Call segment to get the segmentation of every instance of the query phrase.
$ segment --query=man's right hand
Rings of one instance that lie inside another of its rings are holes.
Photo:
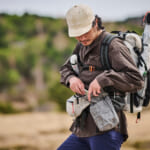
[[[82,81],[78,78],[76,77],[72,77],[72,79],[71,77],[69,81],[70,85],[70,89],[74,92],[82,95],[85,95],[84,85]]]

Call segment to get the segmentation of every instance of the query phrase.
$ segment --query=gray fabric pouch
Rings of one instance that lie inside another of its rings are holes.
[[[103,97],[99,98],[97,102],[91,104],[90,108],[90,112],[95,122],[95,123],[100,131],[106,131],[111,129],[115,127],[119,124],[119,119],[117,114],[115,110],[111,100],[109,96],[105,96],[107,97]],[[93,98],[94,100],[94,97]]]

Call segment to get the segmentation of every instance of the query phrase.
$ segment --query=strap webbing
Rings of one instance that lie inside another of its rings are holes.
[[[132,92],[130,95],[130,113],[133,113],[134,112],[133,108],[134,102],[134,94]]]
[[[118,37],[118,36],[110,34],[107,34],[104,39],[101,46],[100,51],[100,61],[104,69],[108,70],[112,68],[112,67],[109,60],[109,53],[108,55],[109,51],[109,46],[111,42],[114,38]]]

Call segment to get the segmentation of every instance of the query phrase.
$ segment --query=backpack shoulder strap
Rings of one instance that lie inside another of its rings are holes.
[[[105,70],[110,70],[112,67],[109,60],[109,46],[111,42],[113,39],[118,37],[118,36],[111,34],[107,34],[104,38],[101,45],[100,50],[100,61],[102,65],[102,66],[104,69]]]

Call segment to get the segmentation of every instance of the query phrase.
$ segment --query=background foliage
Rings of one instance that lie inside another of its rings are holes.
[[[58,109],[61,110],[65,110],[65,100],[73,94],[70,90],[63,86],[59,82],[60,79],[59,70],[60,67],[71,53],[75,46],[76,40],[72,38],[68,38],[67,32],[67,28],[66,23],[64,19],[56,19],[48,17],[42,17],[35,15],[31,15],[27,13],[21,16],[4,14],[0,14],[0,112],[7,113],[13,113],[25,111],[36,111],[34,110],[42,111]],[[104,22],[105,29],[108,31],[116,30],[127,31],[125,30],[135,31],[139,34],[142,34],[143,30],[141,23],[142,17],[137,18],[129,18],[122,22]]]

